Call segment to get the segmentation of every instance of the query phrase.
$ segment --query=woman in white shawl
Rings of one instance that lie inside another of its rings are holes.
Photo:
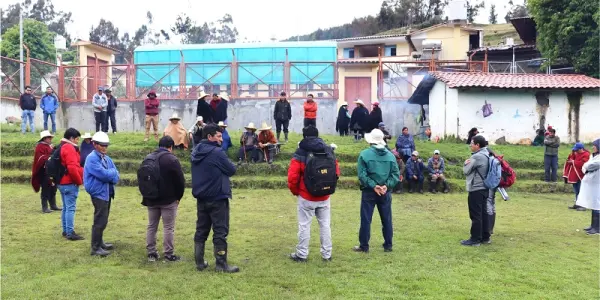
[[[582,169],[585,174],[581,182],[581,187],[579,196],[576,204],[578,205],[592,210],[592,219],[591,226],[585,229],[588,235],[593,235],[600,234],[600,157],[599,153],[600,149],[600,139],[598,139],[593,142],[593,158],[584,164]]]

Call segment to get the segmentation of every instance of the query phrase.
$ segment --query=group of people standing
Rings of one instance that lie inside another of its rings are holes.
[[[107,133],[109,129],[109,123],[113,134],[117,132],[116,118],[117,100],[112,94],[112,91],[103,87],[98,87],[97,93],[93,95],[92,100],[92,104],[94,113],[95,121],[95,128],[97,133],[101,131]]]
[[[385,126],[383,123],[382,112],[378,101],[372,101],[372,109],[370,113],[365,104],[362,100],[358,99],[353,102],[356,106],[350,114],[347,103],[342,104],[338,111],[338,115],[336,123],[336,131],[342,136],[347,136],[351,132],[353,132],[355,141],[359,141],[363,138],[365,133],[369,133],[374,129],[384,129],[381,131],[385,131]]]
[[[35,131],[34,119],[35,115],[35,111],[37,108],[37,100],[33,94],[33,90],[31,86],[25,86],[25,92],[20,96],[19,105],[22,111],[21,124],[21,130],[22,134],[25,134],[27,130],[27,126],[29,126],[30,132],[34,133]],[[44,130],[48,130],[48,117],[51,121],[51,127],[52,133],[56,133],[56,114],[59,107],[59,102],[58,98],[51,87],[47,87],[46,92],[40,101],[40,107],[43,113]]]

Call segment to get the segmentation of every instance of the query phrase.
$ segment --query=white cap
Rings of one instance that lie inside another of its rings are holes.
[[[435,150],[434,152],[434,156],[436,154],[438,154],[439,156],[440,152],[439,150]]]
[[[413,151],[412,154],[412,156],[417,156],[418,157],[419,155],[418,151]]]
[[[202,116],[198,116],[196,120],[198,122],[203,121],[203,117]]]
[[[109,139],[108,135],[104,132],[100,131],[95,133],[92,138],[92,141],[98,143],[96,144],[105,145],[109,145]]]
[[[365,140],[370,144],[380,145],[384,146],[387,144],[384,140],[384,135],[382,131],[378,129],[373,129],[370,133],[366,134],[365,135]]]

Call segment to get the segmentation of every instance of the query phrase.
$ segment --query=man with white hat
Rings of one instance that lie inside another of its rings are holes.
[[[268,164],[272,164],[273,160],[275,156],[277,144],[277,140],[274,135],[271,129],[272,127],[267,125],[264,121],[259,131],[258,138],[258,147],[262,150],[264,157]]]
[[[196,122],[189,130],[189,137],[191,144],[192,142],[192,147],[196,145],[203,139],[203,135],[202,130],[205,125],[203,121],[203,117],[201,116],[197,116]]]
[[[445,163],[444,159],[440,155],[440,150],[434,150],[433,157],[429,158],[427,168],[431,179],[429,187],[429,192],[434,194],[438,192],[437,191],[436,185],[441,181],[443,185],[443,189],[444,193],[448,193],[449,191],[447,182],[444,174],[445,168]]]
[[[353,111],[351,116],[350,125],[350,129],[354,131],[355,141],[359,141],[364,135],[365,131],[369,128],[369,113],[362,100],[358,99],[353,103],[357,104]]]
[[[208,124],[213,122],[212,112],[210,106],[206,101],[209,95],[203,91],[201,91],[198,99],[197,110],[196,114],[198,117],[202,117],[204,122]]]
[[[188,132],[185,128],[181,123],[181,118],[175,112],[169,120],[170,122],[163,132],[163,136],[169,136],[174,139],[175,144],[175,148],[182,149],[188,149]]]
[[[94,147],[92,143],[92,137],[90,133],[86,132],[81,138],[82,141],[80,147],[80,163],[83,168],[85,165],[85,161],[87,157],[94,149]]]
[[[258,135],[255,133],[257,129],[254,124],[255,123],[250,122],[247,127],[243,127],[247,130],[242,135],[240,139],[240,149],[238,155],[238,165],[241,165],[243,161],[247,161],[250,157],[250,161],[255,162],[256,160],[256,154],[255,152],[258,146]],[[248,153],[250,156],[248,158]]]
[[[54,136],[47,130],[45,130],[40,133],[40,139],[37,144],[35,150],[32,171],[32,176],[31,183],[33,188],[36,193],[41,190],[41,197],[42,213],[49,213],[55,210],[62,210],[56,206],[56,197],[57,187],[49,178],[45,168],[45,164],[52,154],[53,150],[52,140]],[[50,208],[48,208],[48,204],[50,204]]]
[[[352,249],[357,252],[369,252],[370,229],[373,213],[376,205],[382,222],[384,242],[383,247],[385,252],[392,252],[392,246],[393,231],[392,222],[392,191],[399,182],[400,172],[395,157],[386,147],[383,131],[374,128],[370,133],[365,135],[365,140],[370,144],[369,148],[361,151],[358,160],[358,173],[361,189],[361,207],[360,212],[361,218],[361,222],[359,234],[359,246],[356,246]]]
[[[114,245],[103,242],[103,233],[107,225],[110,209],[111,200],[114,199],[114,185],[118,183],[119,179],[119,173],[115,165],[111,159],[107,154],[107,150],[109,145],[109,136],[104,132],[96,132],[92,138],[92,142],[95,149],[86,159],[83,176],[84,186],[87,192],[90,194],[94,208],[94,215],[92,228],[91,245],[91,256],[106,256],[111,253],[106,250],[112,250]]]
[[[409,193],[413,193],[418,189],[419,193],[423,194],[423,187],[424,177],[423,172],[425,167],[422,161],[419,157],[418,151],[413,151],[411,157],[407,160],[406,164],[407,180],[410,186]]]
[[[218,127],[222,130],[222,149],[226,152],[233,146],[231,140],[230,136],[226,128],[229,127],[222,121],[218,123]]]

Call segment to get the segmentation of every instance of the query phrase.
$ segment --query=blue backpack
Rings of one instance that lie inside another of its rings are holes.
[[[488,157],[488,172],[485,178],[477,171],[482,178],[485,187],[489,189],[493,189],[498,187],[500,183],[502,176],[502,169],[500,161],[494,157]]]

